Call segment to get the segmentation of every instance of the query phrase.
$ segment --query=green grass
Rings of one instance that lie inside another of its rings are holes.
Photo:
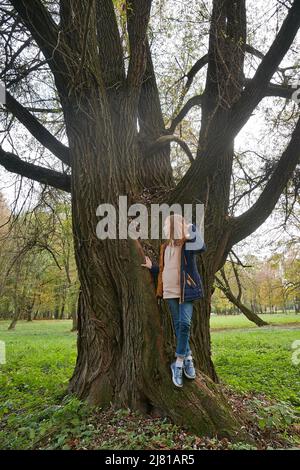
[[[300,339],[300,330],[274,329],[259,329],[247,331],[221,331],[212,333],[212,342],[213,358],[218,374],[224,382],[230,385],[236,390],[244,392],[260,392],[272,398],[289,402],[300,409],[300,366],[292,365],[292,355],[293,351],[291,347],[293,341]]]
[[[94,410],[92,414],[88,407],[74,398],[63,398],[70,377],[76,360],[76,334],[70,332],[71,321],[54,321],[18,322],[15,331],[7,331],[8,322],[0,321],[0,340],[6,342],[7,363],[0,366],[0,448],[10,449],[39,448],[76,448],[78,440],[89,448],[181,448],[184,438],[186,448],[193,448],[194,436],[183,436],[182,430],[163,420],[150,420],[146,423],[137,415],[125,416],[104,414],[98,410]],[[237,391],[262,393],[269,397],[290,403],[296,408],[300,410],[300,367],[291,364],[291,345],[293,341],[300,338],[300,324],[298,330],[273,328],[243,330],[216,331],[212,333],[213,354],[218,373],[223,382],[230,385]],[[213,318],[214,325],[220,327],[237,328],[244,324],[248,327],[248,320],[234,316]],[[280,323],[284,317],[287,323],[296,321],[289,316],[280,316]],[[97,414],[102,416],[101,426],[95,418]]]
[[[249,321],[244,315],[212,315],[210,323],[212,329],[219,328],[258,328],[254,323]],[[300,315],[290,314],[264,314],[259,316],[265,321],[273,325],[277,325],[289,323],[299,323],[300,328]]]
[[[72,373],[76,356],[76,334],[70,332],[71,325],[69,321],[54,322],[50,321],[29,322],[18,322],[15,331],[7,331],[8,323],[1,321],[0,326],[0,339],[6,343],[6,365],[0,365],[0,420],[6,417],[8,427],[12,432],[8,437],[5,430],[0,431],[0,440],[3,439],[6,446],[28,446],[35,441],[36,436],[40,431],[41,426],[35,422],[40,412],[47,414],[53,412],[52,406],[59,403],[66,390],[68,379]]]
[[[6,343],[6,354],[7,364],[1,366],[0,385],[1,390],[5,392],[6,397],[14,396],[14,402],[13,406],[30,404],[32,399],[37,404],[47,399],[51,400],[52,395],[57,396],[62,394],[66,386],[69,377],[72,373],[74,362],[76,358],[76,334],[70,332],[71,323],[67,321],[55,322],[49,321],[29,322],[19,322],[15,331],[7,331],[7,322],[0,322],[0,339]]]

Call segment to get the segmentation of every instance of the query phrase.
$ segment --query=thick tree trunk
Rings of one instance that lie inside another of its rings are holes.
[[[144,89],[140,94],[139,73],[143,77],[145,70],[141,57],[141,69],[137,75],[133,72],[136,62],[130,64],[127,80],[117,86],[105,86],[105,81],[109,82],[109,76],[103,80],[97,67],[81,67],[74,79],[67,98],[62,97],[72,165],[72,213],[75,255],[81,289],[78,313],[78,356],[75,370],[68,389],[90,403],[106,406],[112,404],[119,407],[128,407],[148,412],[154,411],[171,418],[177,423],[184,424],[199,434],[226,436],[232,438],[242,438],[241,424],[234,416],[219,386],[211,378],[216,379],[210,355],[209,316],[211,287],[214,273],[215,256],[211,256],[222,237],[221,231],[216,238],[211,235],[209,270],[204,277],[207,288],[207,297],[200,307],[202,311],[196,315],[194,341],[197,334],[201,338],[195,347],[195,353],[198,366],[204,373],[199,372],[196,380],[186,384],[182,389],[175,389],[171,382],[170,362],[174,360],[173,339],[171,335],[170,318],[158,307],[150,275],[141,265],[143,257],[138,244],[131,240],[99,240],[96,235],[97,218],[96,210],[100,203],[111,203],[117,209],[119,195],[129,195],[129,204],[144,188],[145,181],[169,187],[172,183],[171,167],[164,149],[161,155],[163,168],[159,167],[159,157],[155,162],[154,171],[150,174],[153,164],[145,165],[144,149],[138,138],[137,122],[138,116],[142,134],[154,138],[163,125],[161,118],[153,134],[153,118],[159,111],[157,106],[151,111],[151,119],[147,113],[150,93],[155,92],[155,87]],[[97,49],[92,42],[94,37],[90,34],[86,60],[98,65]],[[225,188],[225,202],[216,206],[217,220],[223,223],[229,189]],[[227,174],[231,166],[231,148],[230,155],[222,160]],[[140,170],[144,165],[147,175]],[[210,215],[216,199],[210,206]]]
[[[20,311],[16,311],[14,314],[13,318],[11,322],[8,327],[8,330],[14,330],[18,321],[20,313],[18,312]]]
[[[94,404],[106,406],[112,403],[119,407],[128,407],[148,413],[155,412],[171,418],[177,423],[184,424],[199,434],[215,435],[242,438],[238,431],[240,425],[233,416],[219,387],[206,375],[199,373],[196,380],[186,384],[182,390],[174,389],[171,380],[169,364],[173,360],[170,338],[166,336],[163,326],[164,321],[158,308],[149,273],[141,270],[140,265],[142,258],[134,241],[101,243],[95,240],[102,252],[109,253],[112,268],[109,273],[113,283],[110,287],[107,277],[104,282],[99,278],[93,282],[83,274],[82,291],[78,329],[78,357],[75,371],[70,384],[70,391]],[[80,269],[86,271],[84,265],[91,265],[92,256],[86,260],[81,259]]]
[[[91,114],[91,108],[82,113],[78,112],[70,121],[68,133],[73,162],[72,175],[72,205],[75,254],[81,288],[80,301],[78,311],[78,356],[75,370],[69,386],[70,391],[94,404],[105,406],[112,404],[119,407],[128,407],[148,412],[154,411],[171,418],[177,423],[184,424],[198,433],[241,438],[240,423],[236,420],[219,387],[206,375],[200,373],[195,381],[186,384],[182,390],[175,389],[171,382],[170,362],[174,360],[174,353],[170,346],[174,340],[170,336],[170,328],[163,326],[170,321],[158,307],[150,275],[141,265],[143,256],[137,243],[131,240],[99,240],[96,235],[96,208],[102,202],[116,202],[118,194],[125,194],[128,182],[135,150],[130,143],[130,125],[123,137],[124,145],[119,141],[116,149],[113,139],[109,140],[109,129],[99,126],[100,118],[87,119]],[[198,326],[203,341],[196,354],[199,367],[214,378],[213,367],[210,358],[208,318],[209,312],[208,303],[205,303],[205,315]],[[116,164],[111,174],[111,166],[103,167],[103,160],[108,152],[108,161],[118,161],[120,148],[122,152],[121,168]],[[94,107],[95,98],[87,103]],[[119,171],[123,171],[123,179],[118,175]],[[102,164],[97,157],[101,154]]]
[[[205,374],[213,380],[213,381],[218,382],[218,378],[211,357],[210,321],[212,288],[212,283],[204,275],[203,282],[205,297],[195,304],[194,308],[191,346],[197,367]]]
[[[77,297],[74,301],[73,305],[72,306],[72,326],[71,331],[77,331],[78,329],[78,318],[80,299],[80,290],[79,293]]]

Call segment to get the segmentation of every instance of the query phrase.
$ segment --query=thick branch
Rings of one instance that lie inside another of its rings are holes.
[[[203,95],[196,95],[188,100],[186,103],[177,115],[172,121],[170,127],[167,129],[168,133],[173,133],[175,130],[177,126],[185,117],[191,109],[195,106],[200,106],[202,102],[203,98]]]
[[[6,170],[20,175],[44,184],[46,184],[58,189],[68,192],[72,191],[71,190],[71,179],[69,175],[58,172],[36,165],[26,162],[21,159],[16,155],[5,151],[0,147],[0,163]]]
[[[96,2],[97,24],[97,33],[98,39],[99,55],[102,73],[105,84],[110,86],[117,85],[125,79],[125,73],[123,57],[123,52],[116,17],[112,0],[99,0]]]
[[[140,132],[141,135],[149,139],[153,140],[159,137],[164,132],[164,121],[156,79],[151,53],[149,42],[147,37],[146,42],[146,68],[142,83],[139,102],[138,113]]]
[[[242,295],[242,286],[239,275],[237,268],[234,262],[233,263],[231,256],[230,259],[232,267],[235,277],[238,289],[238,293],[237,298],[238,301],[241,301]],[[224,273],[226,272],[223,269]]]
[[[255,56],[260,59],[262,59],[264,58],[264,54],[263,53],[252,46],[247,44],[245,49],[246,51],[247,52]],[[280,67],[278,67],[278,71],[280,72],[284,72],[288,70],[293,70],[298,68],[300,66],[296,65],[292,65],[294,66]]]
[[[185,78],[187,78],[187,81],[185,85],[185,88],[189,89],[192,83],[195,76],[208,62],[208,54],[205,54],[205,55],[196,61],[189,71],[184,77]]]
[[[208,62],[209,55],[207,53],[195,62],[189,71],[181,78],[187,78],[187,81],[185,85],[185,88],[189,89],[196,75]],[[247,44],[246,43],[245,50],[245,51],[260,58],[261,60],[264,56],[264,54],[259,51],[252,46]]]
[[[174,119],[172,120],[171,124],[167,130],[169,133],[173,133],[178,125],[185,117],[191,109],[195,106],[201,106],[204,96],[204,94],[200,95],[196,95],[188,100]],[[292,94],[296,90],[292,87],[270,83],[265,91],[264,96],[268,96],[281,97],[287,99],[291,99]],[[245,83],[250,83],[252,79],[245,79]]]
[[[128,33],[130,50],[130,56],[127,79],[129,84],[134,87],[140,87],[144,74],[146,66],[146,37],[148,24],[150,16],[151,5],[152,1],[150,0],[127,0],[126,4],[127,12]]]
[[[147,155],[150,155],[156,152],[165,146],[169,145],[172,142],[177,142],[188,156],[190,163],[193,163],[194,159],[193,155],[190,149],[189,148],[188,144],[178,137],[174,135],[165,135],[160,137],[157,140],[147,148]]]
[[[291,99],[293,92],[294,94],[295,88],[289,86],[281,85],[270,83],[266,91],[264,96],[270,96],[279,97],[287,99]]]
[[[262,60],[252,80],[248,83],[243,91],[239,100],[233,105],[231,115],[229,126],[233,135],[237,134],[247,121],[254,109],[265,95],[270,81],[272,77],[294,40],[300,25],[300,0],[295,0],[286,17],[276,37],[268,51]]]
[[[234,219],[233,220],[233,228],[229,243],[230,247],[241,240],[245,238],[255,231],[269,216],[273,210],[279,198],[300,160],[300,117],[292,135],[290,142],[277,164],[273,173],[260,196],[250,209]]]
[[[187,81],[185,86],[188,90],[189,89],[196,75],[208,62],[209,55],[207,53],[195,62],[189,71],[181,78],[187,78]],[[245,51],[263,60],[264,54],[262,53],[252,46],[246,43],[245,47]]]
[[[246,44],[245,49],[246,52],[250,53],[250,54],[255,56],[260,59],[262,59],[264,58],[264,54],[258,50],[253,46],[248,44]]]
[[[160,136],[165,134],[165,127],[158,88],[152,59],[150,46],[147,37],[146,42],[146,68],[140,90],[138,108],[139,138],[141,145],[141,176],[143,183],[146,187],[165,186],[173,186],[173,176],[170,158],[170,145],[166,145],[159,149],[157,153],[152,154],[150,159],[144,157],[148,142],[155,142]],[[145,148],[143,145],[145,142]]]
[[[229,109],[233,103],[240,94],[243,84],[243,68],[245,52],[246,34],[246,15],[245,0],[229,1],[221,1],[215,0],[213,4],[210,27],[209,40],[208,63],[205,91],[205,100],[203,104],[202,112],[201,141],[211,120],[213,113],[218,121],[219,110],[224,109]]]
[[[41,144],[49,150],[64,163],[67,165],[70,165],[70,160],[69,151],[68,147],[63,144],[54,137],[32,114],[23,106],[16,100],[11,96],[9,92],[6,92],[6,107],[27,129]]]
[[[272,83],[269,83],[267,88],[264,94],[264,97],[268,96],[279,97],[287,99],[291,99],[292,95],[295,90],[296,89],[291,86],[277,84],[270,82]],[[248,79],[245,79],[245,83],[247,84],[251,82],[251,79],[246,78]]]

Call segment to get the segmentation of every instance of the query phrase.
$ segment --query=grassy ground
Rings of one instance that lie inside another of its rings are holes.
[[[258,329],[247,331],[220,331],[212,334],[213,359],[219,375],[225,383],[230,385],[236,390],[244,392],[261,392],[272,398],[289,402],[300,410],[300,367],[292,364],[292,343],[300,338],[300,328],[298,329]]]
[[[257,328],[255,324],[251,322],[243,315],[212,315],[210,324],[212,329],[225,328]],[[281,325],[289,323],[299,323],[300,328],[300,315],[290,314],[280,314],[267,314],[259,315],[262,319],[271,325]]]
[[[31,323],[19,322],[15,331],[7,331],[8,322],[0,322],[0,339],[6,343],[7,364],[0,366],[0,448],[18,449],[23,448],[110,448],[115,449],[168,448],[239,448],[239,444],[232,445],[226,441],[220,442],[215,439],[203,439],[190,434],[165,420],[151,418],[147,419],[127,410],[104,412],[98,409],[91,410],[74,398],[63,398],[68,380],[72,372],[76,357],[76,334],[70,332],[71,325],[69,321],[41,321]],[[277,327],[234,331],[233,329],[251,326],[242,317],[230,316],[211,319],[213,328],[229,328],[211,333],[214,359],[220,379],[230,387],[230,393],[242,393],[241,397],[254,411],[261,429],[277,428],[287,435],[291,424],[297,420],[294,415],[300,408],[300,391],[299,366],[294,366],[291,361],[293,340],[300,340],[300,329],[284,329]],[[278,316],[271,319],[289,323],[295,322],[294,316]],[[291,441],[296,445],[297,438]],[[279,403],[271,402],[275,398]]]

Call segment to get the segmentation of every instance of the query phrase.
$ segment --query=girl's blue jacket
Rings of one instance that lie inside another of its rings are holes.
[[[180,283],[181,289],[180,303],[187,301],[193,301],[204,297],[203,283],[197,268],[196,258],[196,254],[206,250],[206,246],[202,237],[199,231],[195,225],[191,224],[189,227],[190,233],[190,237],[185,239],[181,245]],[[164,267],[164,252],[168,242],[161,244],[160,253],[159,265],[153,264],[150,270],[154,277],[158,277],[156,297],[163,298],[162,272]]]

